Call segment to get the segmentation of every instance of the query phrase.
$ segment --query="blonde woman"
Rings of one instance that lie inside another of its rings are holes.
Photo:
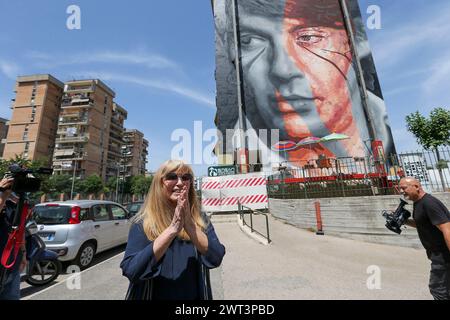
[[[132,224],[124,257],[121,266],[124,275],[129,279],[130,283],[126,299],[177,300],[207,300],[212,299],[208,270],[219,266],[225,253],[225,248],[219,241],[211,223],[200,211],[200,206],[193,185],[193,173],[191,167],[180,161],[168,160],[158,170],[155,175],[144,205]]]

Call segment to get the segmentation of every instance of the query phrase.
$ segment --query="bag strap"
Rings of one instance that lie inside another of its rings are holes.
[[[4,268],[9,269],[13,267],[16,261],[20,247],[24,242],[25,223],[28,212],[28,204],[24,202],[23,208],[21,214],[20,222],[18,227],[13,229],[9,235],[6,245],[2,254],[1,260],[1,264]],[[12,258],[12,260],[8,265],[8,261]]]

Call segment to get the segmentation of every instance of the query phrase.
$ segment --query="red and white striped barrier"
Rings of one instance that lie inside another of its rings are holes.
[[[216,177],[208,177],[202,179],[202,210],[211,212],[232,211],[237,211],[238,202],[253,209],[262,209],[267,208],[268,200],[266,185],[266,179],[263,173],[252,173],[248,174],[235,175]]]

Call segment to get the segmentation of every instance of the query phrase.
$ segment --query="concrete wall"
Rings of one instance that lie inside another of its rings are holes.
[[[376,197],[351,197],[345,198],[282,200],[283,199],[269,199],[269,206],[270,212],[274,217],[303,229],[317,229],[315,209],[314,203],[319,200],[321,207],[321,212],[323,228],[325,234],[358,240],[417,248],[422,248],[420,241],[417,235],[416,229],[408,227],[399,235],[388,230],[385,226],[385,220],[381,214],[382,210],[395,210],[399,204],[399,196],[378,196]],[[450,209],[450,193],[437,193],[433,195],[439,199]],[[405,208],[412,213],[412,205],[409,205]]]

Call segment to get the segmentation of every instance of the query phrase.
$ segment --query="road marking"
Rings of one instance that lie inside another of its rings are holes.
[[[49,290],[57,286],[66,282],[71,276],[70,274],[69,277],[66,278],[60,282],[57,283],[43,290],[30,295],[23,298],[20,300],[28,300],[35,296],[36,296]],[[79,273],[79,275],[83,274],[85,272],[89,271],[94,268],[103,264],[110,261],[111,260],[124,253],[125,252],[120,252],[112,257],[99,263],[84,270]]]

